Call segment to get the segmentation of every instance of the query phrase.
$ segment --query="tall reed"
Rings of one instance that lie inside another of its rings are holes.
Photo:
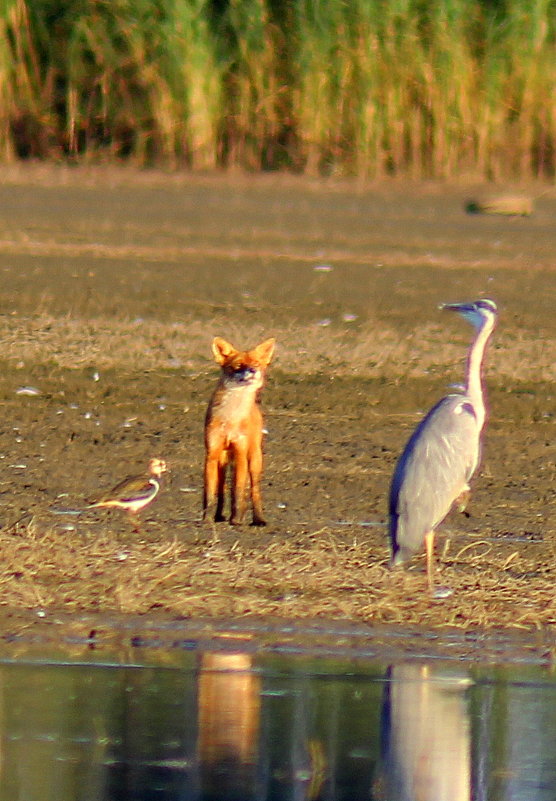
[[[452,176],[467,170],[488,177],[553,178],[556,173],[556,17],[553,0],[304,0],[44,0],[4,0],[0,5],[0,161],[20,157],[133,159],[137,164],[160,163],[202,169],[236,166],[251,170],[284,168],[316,174]]]
[[[132,156],[141,163],[158,159],[176,163],[182,160],[196,168],[209,168],[217,166],[219,122],[222,111],[221,92],[222,72],[218,63],[217,42],[210,28],[206,0],[167,0],[163,3],[154,3],[149,0],[91,0],[85,13],[78,16],[70,29],[66,63],[67,129],[67,147],[72,154],[95,152],[99,146],[113,156]]]

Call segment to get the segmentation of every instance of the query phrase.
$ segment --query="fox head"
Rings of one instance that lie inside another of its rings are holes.
[[[212,349],[215,360],[222,367],[222,377],[225,384],[231,387],[251,387],[255,389],[262,387],[266,369],[271,361],[275,346],[275,339],[271,338],[261,343],[251,350],[243,352],[238,350],[227,341],[219,337],[215,337],[212,344]]]

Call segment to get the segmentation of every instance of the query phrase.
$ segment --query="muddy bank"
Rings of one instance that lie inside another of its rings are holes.
[[[366,625],[423,626],[429,628],[542,630],[550,640],[556,618],[554,591],[554,419],[556,202],[547,194],[537,201],[531,218],[507,219],[465,214],[469,187],[373,187],[267,179],[192,179],[112,173],[45,172],[8,174],[0,186],[0,341],[3,345],[0,396],[5,424],[0,432],[2,512],[0,582],[4,609],[32,621],[32,615],[87,614],[141,615],[146,627],[155,619],[220,617],[347,620]],[[387,571],[385,497],[396,456],[422,413],[453,383],[461,380],[469,331],[462,320],[445,319],[437,310],[438,302],[491,295],[503,312],[486,368],[491,413],[482,467],[476,478],[468,516],[451,514],[439,533],[439,580],[456,591],[441,603],[426,597],[422,559],[409,572],[393,575]],[[210,361],[210,340],[216,333],[244,346],[275,334],[279,349],[262,398],[268,430],[263,490],[268,525],[264,530],[200,525],[203,415],[218,370]],[[173,468],[162,493],[148,510],[140,537],[118,513],[54,514],[51,507],[79,508],[100,489],[144,467],[151,455],[163,455]],[[17,394],[23,387],[35,387],[40,394]]]

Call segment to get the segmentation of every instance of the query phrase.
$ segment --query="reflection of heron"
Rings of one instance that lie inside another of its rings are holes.
[[[473,682],[467,674],[436,666],[403,663],[391,666],[388,670],[383,699],[381,722],[381,763],[374,782],[374,797],[391,801],[471,801],[471,727],[466,691]]]
[[[473,303],[447,304],[441,308],[459,313],[476,327],[477,333],[468,355],[465,391],[461,393],[448,395],[435,405],[417,427],[408,442],[396,466],[391,485],[389,504],[392,565],[400,564],[407,560],[426,543],[428,587],[432,588],[432,555],[435,529],[448,513],[454,501],[469,491],[468,483],[478,464],[480,455],[480,437],[485,419],[485,408],[481,379],[481,366],[485,347],[496,323],[497,311],[495,303],[490,300],[479,300]]]

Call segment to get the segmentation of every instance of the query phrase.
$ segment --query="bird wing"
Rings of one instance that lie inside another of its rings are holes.
[[[454,501],[463,490],[477,467],[480,453],[479,430],[473,407],[468,397],[464,395],[451,395],[442,399],[423,419],[409,440],[397,464],[392,481],[390,496],[390,513],[393,524],[391,535],[394,541],[416,549],[421,545],[424,534],[435,528],[448,513]]]
[[[156,489],[156,486],[151,478],[140,475],[126,478],[109,491],[105,493],[99,498],[92,502],[95,506],[116,499],[125,503],[131,501],[150,497]]]

